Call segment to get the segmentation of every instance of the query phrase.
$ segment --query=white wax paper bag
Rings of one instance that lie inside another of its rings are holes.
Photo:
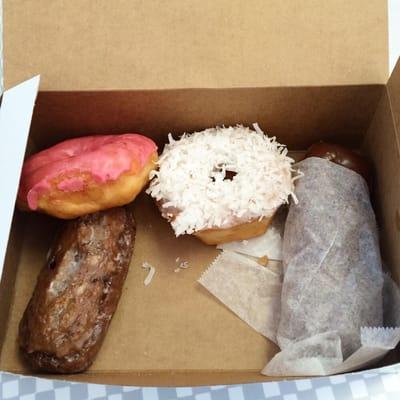
[[[262,372],[271,375],[321,375],[355,368],[384,354],[375,349],[393,347],[399,340],[399,330],[381,328],[372,331],[367,327],[383,327],[383,277],[375,218],[370,202],[367,185],[362,177],[350,170],[320,158],[309,158],[296,165],[304,175],[297,183],[296,192],[299,202],[291,205],[286,223],[283,244],[283,261],[284,275],[281,300],[281,315],[277,335],[278,343],[282,351],[275,356]]]
[[[221,253],[203,274],[198,281],[203,286],[239,317],[254,329],[276,343],[276,333],[279,319],[281,284],[281,267],[274,264],[269,267],[260,266],[255,260],[244,255],[228,251],[222,251]]]
[[[367,185],[361,176],[350,170],[320,158],[308,158],[297,165],[304,175],[297,183],[296,194],[299,203],[291,205],[285,227],[283,249],[284,282],[282,289],[282,302],[281,317],[278,332],[278,341],[281,348],[293,341],[297,341],[319,333],[335,330],[341,335],[343,355],[346,357],[360,346],[360,328],[364,326],[383,326],[383,309],[382,298],[383,277],[375,218],[370,202]]]

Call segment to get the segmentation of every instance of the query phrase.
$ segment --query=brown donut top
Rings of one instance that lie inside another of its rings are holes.
[[[326,159],[354,171],[363,176],[367,183],[370,183],[371,179],[371,168],[369,163],[366,158],[355,152],[345,147],[339,145],[321,142],[313,144],[308,151],[305,158],[312,157],[318,157]]]

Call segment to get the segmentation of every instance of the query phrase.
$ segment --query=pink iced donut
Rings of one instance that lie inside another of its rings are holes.
[[[105,209],[126,204],[132,201],[143,188],[149,180],[149,172],[156,168],[157,154],[157,146],[150,138],[137,134],[90,136],[67,140],[28,158],[23,166],[17,203],[21,209],[40,211],[61,218],[68,219]]]

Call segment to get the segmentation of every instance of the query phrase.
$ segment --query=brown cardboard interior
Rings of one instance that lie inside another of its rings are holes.
[[[398,182],[400,178],[400,160],[388,93],[385,86],[365,86],[204,90],[117,92],[44,92],[39,95],[31,132],[31,141],[38,150],[67,137],[96,133],[139,131],[154,137],[161,146],[169,132],[181,133],[220,124],[259,122],[266,132],[276,135],[280,142],[288,144],[290,149],[303,149],[320,138],[328,139],[355,147],[361,147],[372,157],[379,182],[376,194],[378,215],[382,230],[384,256],[399,282],[400,252],[396,245],[399,229],[394,218],[399,202]],[[93,366],[85,373],[62,378],[95,382],[138,385],[187,385],[265,381],[269,378],[258,374],[262,367],[277,352],[277,347],[250,328],[195,282],[217,254],[216,248],[204,245],[193,237],[175,238],[167,222],[163,220],[148,195],[142,194],[133,204],[138,226],[134,255],[119,305],[102,348]],[[6,267],[3,283],[15,284],[0,298],[1,310],[10,310],[0,315],[0,328],[4,338],[1,349],[0,370],[22,373],[29,373],[19,357],[16,340],[19,320],[32,292],[37,274],[45,261],[47,251],[59,221],[43,215],[16,213],[23,230],[22,236],[11,236],[9,248],[9,263]],[[146,260],[156,267],[155,277],[147,288],[142,284],[146,273],[140,266]],[[189,262],[190,269],[175,273],[176,257]],[[22,247],[20,253],[12,247],[19,243]],[[16,221],[14,228],[20,228]]]
[[[256,88],[123,91],[87,92],[41,92],[38,97],[32,125],[32,137],[38,150],[67,138],[88,134],[128,132],[143,132],[155,139],[161,148],[169,131],[176,135],[218,125],[250,124],[257,122],[268,133],[275,135],[292,150],[304,149],[317,140],[334,140],[353,147],[360,144],[363,136],[368,127],[380,97],[382,85],[351,85],[345,86],[311,87],[278,87]]]
[[[35,74],[42,74],[41,88],[47,90],[82,90],[153,89],[207,87],[313,86],[351,84],[385,84],[388,76],[387,0],[301,0],[217,0],[154,0],[150,2],[139,0],[99,0],[83,4],[77,1],[59,0],[50,4],[48,0],[3,0],[4,12],[4,58],[5,84],[7,88]]]

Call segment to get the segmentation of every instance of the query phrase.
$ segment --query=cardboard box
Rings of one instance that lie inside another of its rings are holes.
[[[25,374],[30,373],[19,357],[16,341],[18,324],[34,286],[36,276],[43,264],[58,221],[46,216],[15,211],[9,231],[28,130],[27,155],[67,138],[96,133],[140,132],[155,138],[161,149],[168,132],[178,134],[221,124],[249,124],[256,122],[292,150],[303,150],[320,138],[364,149],[373,161],[376,174],[375,204],[381,232],[383,258],[400,284],[400,164],[399,141],[400,119],[400,64],[388,81],[386,0],[283,1],[178,1],[129,1],[63,2],[5,0],[4,5],[4,59],[6,88],[36,74],[41,73],[41,89],[36,102],[30,131],[29,124],[38,83],[37,77],[4,93],[0,114],[0,128],[3,139],[0,155],[6,161],[0,175],[3,189],[0,249],[4,252],[8,243],[2,276],[0,304],[0,370]],[[236,317],[199,285],[196,280],[217,254],[215,248],[204,245],[192,237],[176,238],[147,195],[142,194],[133,204],[138,225],[134,256],[119,305],[102,348],[93,366],[85,373],[61,378],[93,382],[140,385],[188,385],[266,381],[259,371],[278,349]],[[151,286],[143,286],[145,271],[139,267],[144,260],[156,266],[157,272]],[[178,256],[192,266],[183,273],[174,274],[175,260]],[[385,363],[399,362],[400,358],[394,351]]]

